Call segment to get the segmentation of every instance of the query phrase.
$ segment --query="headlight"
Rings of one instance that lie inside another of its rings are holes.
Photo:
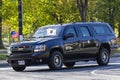
[[[36,45],[34,49],[34,52],[45,51],[46,49],[46,45]]]

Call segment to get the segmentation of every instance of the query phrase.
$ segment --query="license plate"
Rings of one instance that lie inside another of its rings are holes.
[[[25,65],[25,61],[23,60],[19,60],[18,63],[18,65]]]
[[[22,51],[24,49],[22,48],[18,48],[19,51]]]

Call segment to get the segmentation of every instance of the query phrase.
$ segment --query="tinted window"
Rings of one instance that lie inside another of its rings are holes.
[[[64,35],[71,33],[73,33],[76,38],[76,33],[74,28],[73,27],[69,27],[65,29]]]
[[[107,25],[94,25],[93,27],[96,33],[99,34],[103,35],[104,34],[111,34],[111,32],[109,28],[108,29]]]
[[[80,27],[82,34],[83,37],[91,36],[90,35],[89,31],[87,27]]]
[[[49,37],[52,36],[50,37],[54,36],[58,36],[60,33],[62,29],[61,27],[55,26],[44,26],[46,27],[41,27],[37,30],[33,36],[34,37]]]

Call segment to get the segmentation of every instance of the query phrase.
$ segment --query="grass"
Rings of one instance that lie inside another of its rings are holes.
[[[7,48],[0,48],[2,50],[7,50]]]
[[[0,54],[0,60],[4,60],[8,57],[7,56],[6,54]]]

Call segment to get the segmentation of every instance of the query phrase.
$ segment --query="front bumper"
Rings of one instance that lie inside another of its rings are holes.
[[[48,53],[14,53],[16,54],[12,54],[8,56],[7,62],[12,66],[26,66],[38,64],[45,64],[46,63],[48,59],[47,60],[48,56]],[[19,61],[24,61],[24,64],[20,65],[22,64],[19,64]]]

